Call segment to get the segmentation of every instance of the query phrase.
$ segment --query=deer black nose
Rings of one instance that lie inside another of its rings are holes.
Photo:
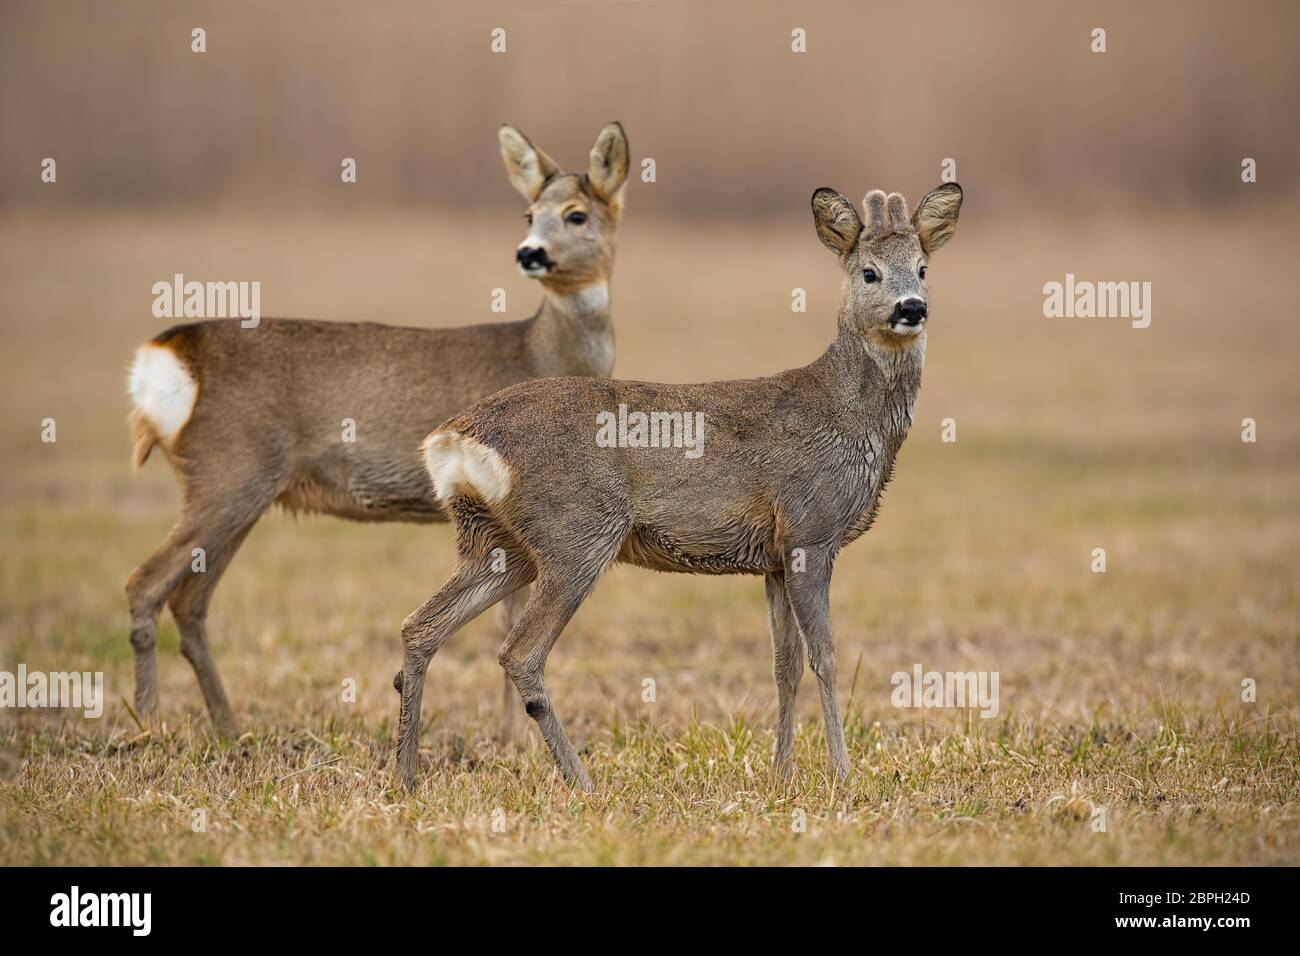
[[[526,269],[537,267],[546,267],[551,264],[546,250],[540,247],[522,246],[517,249],[516,258],[518,265]]]
[[[924,300],[916,297],[909,297],[899,302],[896,307],[896,314],[898,319],[909,324],[916,324],[927,317],[927,305]]]

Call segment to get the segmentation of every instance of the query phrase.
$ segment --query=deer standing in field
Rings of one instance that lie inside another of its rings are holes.
[[[180,650],[193,666],[213,723],[228,733],[236,724],[208,647],[205,622],[213,589],[258,518],[276,502],[292,512],[323,513],[360,521],[446,521],[443,503],[433,497],[418,449],[428,430],[466,406],[511,384],[540,376],[609,376],[614,360],[608,289],[629,161],[628,142],[619,123],[601,129],[583,174],[565,174],[550,157],[509,125],[498,134],[509,180],[528,202],[529,232],[515,253],[518,267],[544,286],[539,311],[524,321],[435,329],[265,318],[256,328],[243,328],[237,319],[174,326],[139,349],[130,374],[135,464],[141,466],[155,446],[167,455],[181,488],[181,514],[161,546],[131,574],[126,586],[134,654],[136,710],[154,726],[157,722],[156,656],[157,620],[166,602],[180,631]],[[355,422],[355,441],[342,441],[345,418]],[[195,548],[204,549],[205,570],[191,568]],[[523,593],[505,605],[507,627]],[[510,710],[519,708],[507,677]]]
[[[562,630],[610,563],[620,561],[655,570],[699,574],[764,575],[774,653],[779,712],[774,768],[784,778],[792,772],[794,704],[805,649],[819,688],[832,769],[841,778],[850,768],[835,691],[836,667],[829,614],[829,587],[835,555],[869,528],[911,421],[923,367],[927,314],[926,259],[954,233],[963,194],[955,183],[930,191],[910,218],[902,195],[872,191],[864,200],[865,221],[844,196],[823,187],[812,195],[816,232],[846,270],[835,341],[813,364],[766,378],[695,385],[676,385],[554,377],[516,385],[481,402],[442,425],[424,443],[425,465],[438,496],[455,515],[459,561],[448,583],[403,623],[404,662],[393,683],[401,696],[397,764],[405,786],[414,787],[423,685],[431,657],[459,627],[498,600],[535,581],[532,594],[500,649],[499,658],[569,784],[590,790],[592,783],[556,715],[543,680],[544,663]],[[689,452],[667,432],[622,443],[599,440],[617,408],[622,432],[628,409],[650,412],[651,430],[680,410],[683,421],[701,412],[704,424]]]

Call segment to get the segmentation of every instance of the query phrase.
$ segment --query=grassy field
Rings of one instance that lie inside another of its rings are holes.
[[[1114,218],[1070,226],[968,219],[931,267],[933,322],[917,419],[875,529],[841,556],[831,594],[854,775],[838,787],[828,778],[814,685],[804,676],[795,780],[785,787],[768,779],[775,700],[761,581],[611,571],[550,656],[547,685],[598,786],[594,796],[571,794],[557,778],[535,730],[517,747],[496,740],[501,681],[491,616],[473,622],[433,660],[425,699],[424,765],[418,794],[393,791],[392,767],[400,620],[438,587],[452,564],[450,530],[271,516],[257,527],[218,590],[210,623],[214,653],[245,733],[233,741],[213,736],[169,617],[161,625],[160,686],[167,732],[147,739],[130,716],[131,662],[122,582],[171,525],[177,494],[162,460],[131,473],[123,373],[135,344],[165,324],[149,316],[151,283],[169,277],[260,279],[265,313],[434,325],[488,320],[491,288],[506,287],[513,318],[531,312],[537,293],[509,268],[521,225],[400,219],[12,219],[0,228],[0,445],[5,451],[0,486],[0,670],[103,670],[110,700],[100,721],[53,712],[0,710],[0,863],[1133,864],[1300,864],[1297,698],[1300,682],[1300,389],[1293,209],[1269,218]],[[682,229],[640,220],[630,209],[614,284],[619,376],[684,381],[757,375],[813,359],[832,337],[840,277],[807,221]],[[1042,284],[1077,277],[1153,282],[1153,324],[1042,318]],[[1001,715],[894,709],[889,676],[919,663],[931,670],[999,672]],[[808,314],[789,311],[793,287],[808,289]],[[43,418],[57,420],[57,443],[39,441]],[[1240,441],[1244,417],[1258,422],[1258,442]],[[1091,571],[1093,548],[1106,549],[1107,573]],[[957,441],[941,441],[943,419],[955,419]],[[1257,681],[1257,700],[1241,701],[1243,679]],[[356,680],[356,702],[341,699],[346,679]]]

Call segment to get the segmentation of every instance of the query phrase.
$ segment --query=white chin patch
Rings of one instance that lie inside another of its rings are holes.
[[[548,271],[546,267],[542,266],[520,266],[519,270],[524,276],[532,278],[538,278],[545,275]]]
[[[890,327],[893,332],[902,336],[914,336],[919,334],[924,328],[924,323],[919,323],[915,325],[911,325],[899,323],[891,323]]]
[[[171,442],[189,419],[197,397],[198,385],[178,357],[167,348],[145,344],[138,349],[129,377],[129,391],[135,406],[151,423],[162,441]]]

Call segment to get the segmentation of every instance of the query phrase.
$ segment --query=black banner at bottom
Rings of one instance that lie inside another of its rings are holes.
[[[728,869],[691,870],[477,869],[469,870],[192,868],[118,869],[42,868],[1,870],[0,917],[7,942],[32,936],[111,940],[117,944],[181,941],[209,945],[244,941],[306,943],[393,943],[393,934],[431,933],[426,942],[436,946],[439,934],[454,926],[458,940],[478,928],[531,928],[562,941],[562,921],[573,920],[588,944],[680,939],[685,932],[695,945],[713,938],[732,945],[748,936],[767,943],[782,920],[790,933],[845,931],[860,940],[963,941],[1135,939],[1142,942],[1203,940],[1234,946],[1261,930],[1275,934],[1291,921],[1281,911],[1295,897],[1293,869]],[[592,936],[607,923],[613,936]],[[627,929],[642,926],[630,939]]]

